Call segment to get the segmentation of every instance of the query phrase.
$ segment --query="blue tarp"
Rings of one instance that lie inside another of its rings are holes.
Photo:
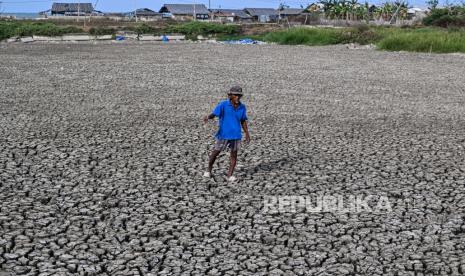
[[[124,36],[116,36],[116,40],[118,41],[122,41],[126,39],[125,38]]]
[[[246,39],[236,40],[232,40],[224,41],[225,44],[239,44],[243,45],[260,44],[264,44],[264,42],[251,39],[247,38]]]

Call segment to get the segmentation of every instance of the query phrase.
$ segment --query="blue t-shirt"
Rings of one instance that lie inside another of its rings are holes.
[[[247,120],[246,109],[245,105],[241,103],[239,105],[236,109],[228,99],[219,103],[213,111],[212,114],[219,118],[219,129],[215,137],[222,140],[238,140],[242,139],[241,122]]]

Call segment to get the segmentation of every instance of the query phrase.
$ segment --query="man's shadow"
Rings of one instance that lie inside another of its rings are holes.
[[[263,162],[254,166],[245,168],[241,171],[242,173],[249,174],[263,172],[271,172],[277,170],[278,170],[284,166],[293,164],[300,159],[298,157],[290,156],[286,156],[273,161],[269,161]]]

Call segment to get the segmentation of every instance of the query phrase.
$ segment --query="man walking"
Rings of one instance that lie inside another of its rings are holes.
[[[213,150],[209,157],[208,170],[204,173],[204,177],[211,177],[212,168],[215,161],[220,152],[230,148],[230,164],[227,176],[228,181],[232,182],[238,180],[232,175],[237,162],[237,153],[240,148],[242,136],[241,127],[244,130],[246,143],[250,143],[250,136],[248,130],[246,110],[246,106],[239,101],[243,95],[241,86],[233,86],[228,93],[228,99],[219,103],[210,115],[204,117],[204,122],[206,123],[215,117],[219,117],[219,129],[216,135],[216,142]]]

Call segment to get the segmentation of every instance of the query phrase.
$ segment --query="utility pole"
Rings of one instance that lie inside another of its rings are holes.
[[[389,23],[392,24],[395,22],[394,20],[398,21],[397,20],[398,14],[400,10],[402,5],[403,5],[403,2],[400,2],[395,12],[392,16]]]
[[[86,27],[86,11],[84,11],[84,30]]]
[[[193,20],[196,21],[196,5],[194,2],[193,7]]]
[[[137,0],[134,0],[135,9],[134,14],[135,14],[135,18],[136,22],[138,22],[137,11]]]
[[[80,0],[78,2],[78,9],[77,22],[79,22],[80,12]]]
[[[91,18],[94,10],[95,11],[97,7],[97,5],[99,0],[96,0],[95,4],[94,5],[93,10],[90,15],[89,20],[89,24],[91,22]]]

